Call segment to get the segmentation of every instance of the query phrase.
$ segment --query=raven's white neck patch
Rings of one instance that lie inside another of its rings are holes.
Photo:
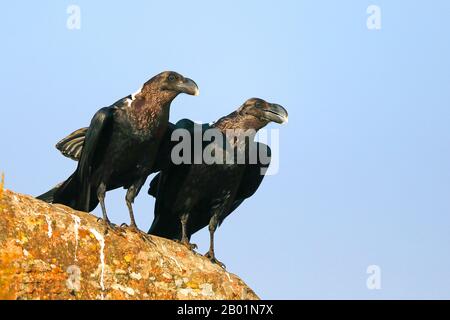
[[[130,107],[132,103],[136,98],[137,95],[142,92],[142,88],[144,87],[139,88],[136,92],[135,92],[130,95],[131,97],[132,98],[127,98],[126,101],[128,107]]]
[[[128,98],[127,97],[126,102],[128,107],[131,107],[131,105],[133,101],[132,99]]]
[[[141,93],[143,87],[140,87],[135,93],[131,94],[131,99],[132,101],[135,100],[136,96],[140,93]]]

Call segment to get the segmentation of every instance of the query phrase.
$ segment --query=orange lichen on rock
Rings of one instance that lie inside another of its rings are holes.
[[[156,237],[151,238],[154,244],[143,241],[139,235],[125,229],[116,232],[110,231],[105,236],[103,226],[92,214],[76,211],[61,205],[51,205],[27,196],[17,194],[1,188],[0,193],[0,299],[258,299],[254,292],[238,277],[213,264],[207,259],[170,240]]]

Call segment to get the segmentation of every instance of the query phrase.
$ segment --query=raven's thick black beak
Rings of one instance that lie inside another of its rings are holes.
[[[185,93],[191,95],[198,96],[199,94],[199,89],[197,85],[192,79],[186,78],[183,81],[176,85],[178,90],[183,93]]]
[[[269,120],[280,124],[287,123],[288,121],[288,113],[286,109],[280,105],[276,104],[269,104],[270,108],[266,110],[264,110],[264,117]]]

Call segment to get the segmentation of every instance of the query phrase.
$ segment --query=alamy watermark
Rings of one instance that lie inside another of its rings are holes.
[[[371,5],[367,7],[366,13],[369,15],[366,22],[367,28],[370,30],[381,30],[381,10],[380,6],[375,5]]]
[[[225,165],[244,164],[255,164],[260,166],[261,174],[268,175],[273,175],[278,173],[279,167],[279,133],[278,129],[262,129],[258,131],[254,130],[230,129],[223,132],[215,128],[211,128],[206,130],[202,130],[200,125],[196,124],[193,131],[182,129],[177,129],[172,132],[171,140],[176,143],[171,151],[171,160],[175,165],[186,164],[204,164],[208,165],[217,164]],[[271,147],[270,151],[268,146],[269,135]],[[259,143],[255,143],[256,138]]]
[[[72,5],[74,4],[67,6],[66,13],[69,15],[67,19],[66,24],[67,29],[72,30],[80,30],[81,28],[81,10],[79,6],[77,5]]]
[[[368,265],[366,272],[369,276],[366,281],[366,285],[369,290],[380,290],[381,288],[381,270],[380,266],[376,265],[370,265],[369,267]]]

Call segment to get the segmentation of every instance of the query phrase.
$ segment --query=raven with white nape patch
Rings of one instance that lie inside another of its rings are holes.
[[[210,247],[206,255],[211,261],[225,267],[216,259],[214,249],[214,234],[217,227],[246,199],[252,196],[258,188],[264,177],[264,169],[268,167],[270,160],[270,149],[267,145],[255,142],[254,137],[257,131],[271,122],[280,123],[288,122],[288,113],[283,107],[277,104],[272,104],[256,97],[248,100],[237,110],[222,118],[212,125],[204,125],[199,129],[204,133],[208,130],[218,131],[221,143],[215,146],[215,151],[225,155],[226,151],[224,146],[228,142],[232,152],[232,159],[237,160],[239,153],[245,162],[219,163],[204,162],[196,164],[191,160],[190,164],[172,164],[164,169],[151,181],[149,194],[156,198],[154,213],[155,217],[149,233],[154,235],[177,240],[192,250],[196,246],[190,243],[190,236],[204,227],[209,225],[210,239]],[[192,121],[185,119],[178,122],[173,130],[182,129],[188,130],[190,136],[195,137],[196,126]],[[200,149],[202,154],[207,147],[219,141],[204,142]],[[256,151],[256,161],[252,162],[250,154],[251,150]],[[268,156],[265,162],[261,154]],[[230,129],[233,136],[229,137]],[[260,153],[260,149],[266,152]],[[196,149],[192,146],[191,151]]]
[[[160,145],[162,140],[166,139],[165,135],[169,125],[169,115],[171,102],[181,93],[192,95],[198,95],[199,90],[195,82],[175,72],[167,71],[156,75],[144,84],[141,90],[118,101],[111,106],[100,109],[94,116],[88,129],[77,130],[60,143],[66,146],[72,146],[73,158],[79,160],[76,171],[64,182],[38,198],[45,201],[63,204],[75,209],[90,212],[100,203],[102,210],[104,222],[107,227],[111,226],[106,212],[105,201],[105,192],[121,187],[127,188],[126,201],[129,211],[132,229],[137,230],[132,207],[135,198],[147,178],[151,173],[159,170],[157,163]]]

